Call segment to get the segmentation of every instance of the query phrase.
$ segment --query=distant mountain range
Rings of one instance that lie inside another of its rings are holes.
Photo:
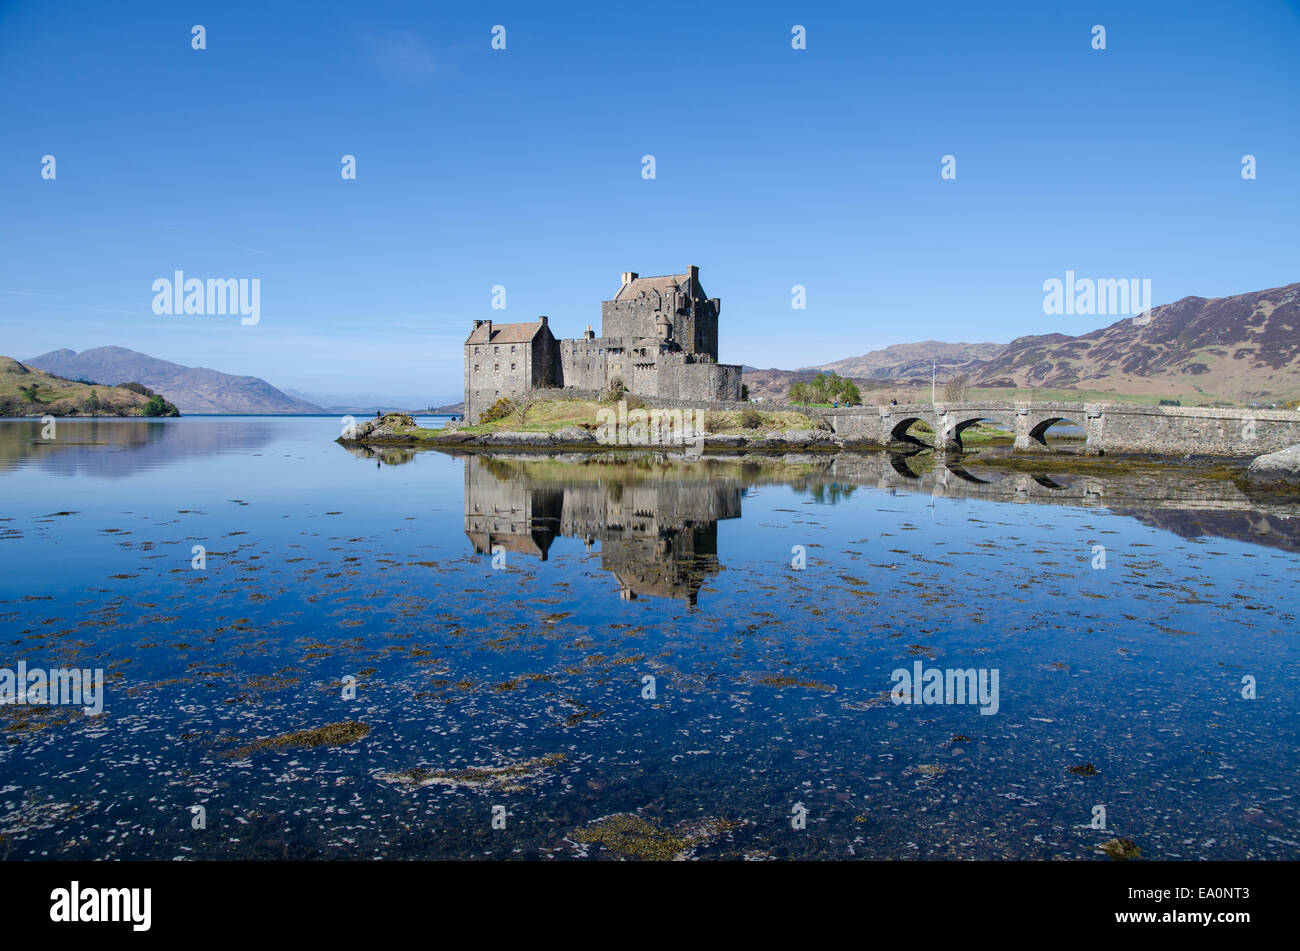
[[[423,410],[442,402],[461,398],[444,394],[432,401],[427,397],[389,393],[360,392],[350,393],[332,393],[306,392],[286,387],[285,392],[290,396],[322,406],[331,412],[343,414],[372,414],[377,410],[389,412],[409,412]]]
[[[1216,299],[1187,297],[1079,336],[1058,333],[1020,337],[1007,344],[929,342],[899,345],[798,370],[744,368],[744,380],[753,398],[783,399],[791,382],[831,370],[871,387],[929,382],[934,360],[939,384],[965,374],[973,386],[1005,388],[1072,389],[1154,396],[1194,395],[1235,402],[1300,399],[1300,283]]]
[[[225,413],[252,414],[296,414],[325,413],[325,409],[313,403],[290,396],[258,377],[231,375],[207,368],[183,366],[120,347],[109,346],[96,348],[77,353],[69,349],[58,350],[24,361],[27,365],[73,380],[86,380],[109,386],[128,381],[138,382],[162,395],[184,414]]]
[[[919,376],[930,379],[933,361],[937,361],[936,372],[948,373],[957,372],[956,368],[990,360],[1004,350],[1007,345],[992,343],[946,343],[934,341],[894,345],[856,357],[830,362],[814,369],[826,372],[834,371],[842,376],[889,380],[896,380]]]
[[[1053,334],[1017,338],[995,356],[968,367],[974,382],[985,386],[1064,387],[1131,393],[1154,394],[1195,392],[1237,401],[1264,398],[1291,400],[1300,396],[1300,286],[1296,284],[1217,299],[1188,297],[1080,336]]]

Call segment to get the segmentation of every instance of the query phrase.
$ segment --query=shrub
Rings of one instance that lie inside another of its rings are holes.
[[[119,387],[144,396],[150,397],[155,395],[154,391],[137,382],[127,382],[119,384]]]
[[[514,412],[515,408],[511,400],[505,397],[500,397],[493,405],[480,416],[480,423],[489,423],[503,420]]]
[[[624,397],[627,392],[626,386],[620,377],[616,377],[609,381],[599,395],[599,402],[617,402]]]
[[[706,413],[704,428],[706,433],[713,434],[722,431],[725,427],[720,417],[714,413]]]
[[[763,414],[756,410],[748,409],[741,411],[739,417],[740,426],[747,429],[757,429],[762,424],[763,418]]]

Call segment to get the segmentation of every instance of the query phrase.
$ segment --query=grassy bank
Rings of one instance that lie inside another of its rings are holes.
[[[157,417],[180,415],[176,407],[159,395],[137,383],[108,386],[82,381],[68,380],[23,364],[8,357],[0,357],[0,416],[60,417],[77,416],[134,416]]]
[[[552,433],[571,427],[594,430],[599,426],[601,411],[618,413],[618,404],[576,399],[538,401],[528,404],[515,404],[499,418],[476,425],[455,425],[450,429],[475,435],[502,432]],[[778,410],[703,411],[705,431],[711,435],[735,434],[739,435],[819,428],[820,422],[794,408]],[[628,397],[628,412],[640,408],[655,412],[634,397]],[[696,420],[695,410],[680,410],[687,426]],[[676,414],[677,410],[659,410],[664,413]]]

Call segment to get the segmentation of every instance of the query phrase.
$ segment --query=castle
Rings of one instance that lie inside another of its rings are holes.
[[[618,293],[601,305],[602,336],[597,337],[589,325],[582,338],[556,340],[544,315],[536,323],[496,324],[490,320],[477,320],[465,344],[465,420],[472,425],[501,397],[513,398],[537,390],[601,391],[618,380],[629,393],[662,400],[701,401],[736,401],[741,399],[741,366],[718,364],[718,322],[721,300],[707,297],[699,281],[697,266],[690,266],[684,274],[642,278],[636,272],[624,272]]]

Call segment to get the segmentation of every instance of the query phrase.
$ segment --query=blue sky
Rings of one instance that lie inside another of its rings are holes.
[[[619,272],[677,273],[697,263],[707,292],[722,299],[721,359],[760,366],[803,367],[920,339],[1005,341],[1026,333],[1089,331],[1114,317],[1044,316],[1042,283],[1051,277],[1150,278],[1155,302],[1250,291],[1300,280],[1300,8],[1295,2],[807,4],[120,3],[0,2],[0,353],[23,359],[51,349],[122,345],[182,363],[262,376],[278,386],[321,393],[372,392],[444,399],[461,390],[461,345],[474,318],[522,322],[547,313],[558,336],[577,336],[617,289]],[[151,282],[180,269],[189,277],[260,278],[262,320],[153,314]],[[1242,155],[1256,155],[1258,179],[1242,181]],[[341,179],[342,155],[356,155],[357,180]],[[191,25],[205,25],[207,50],[191,49]],[[956,156],[957,179],[940,179],[942,155]],[[791,50],[793,25],[807,27],[807,50]],[[1092,25],[1106,26],[1107,50],[1091,49]],[[506,26],[506,51],[490,49],[493,25]],[[794,284],[807,287],[807,310],[790,308]],[[493,285],[506,287],[506,311],[491,309]],[[43,155],[55,155],[57,179],[41,179]],[[642,155],[655,155],[657,178],[642,179]]]

